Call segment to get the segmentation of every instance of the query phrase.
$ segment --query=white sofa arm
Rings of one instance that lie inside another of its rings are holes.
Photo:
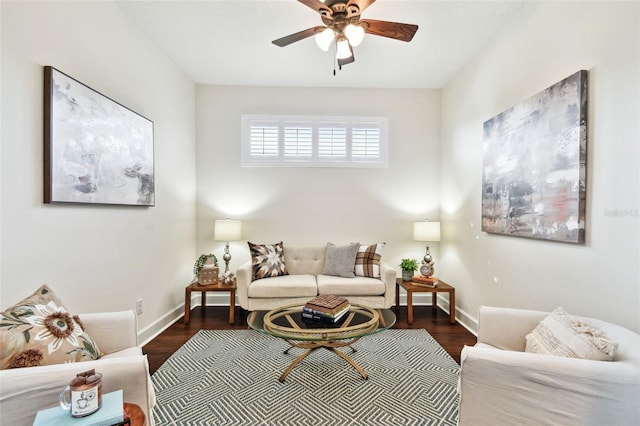
[[[385,283],[384,306],[385,309],[389,309],[395,302],[396,280],[396,273],[395,269],[385,262],[381,261],[380,264],[380,270],[381,280]]]
[[[135,356],[120,357],[76,363],[60,364],[4,370],[0,370],[0,411],[2,415],[2,424],[16,426],[31,425],[38,411],[56,406],[58,402],[58,395],[62,390],[77,373],[94,368],[103,375],[102,389],[105,394],[122,388],[124,401],[139,405],[145,413],[148,426],[153,424],[152,414],[151,410],[155,403],[155,396],[149,374],[147,357],[143,355]]]
[[[242,265],[236,270],[236,294],[239,304],[243,309],[248,310],[249,305],[248,296],[248,288],[252,281],[253,273],[252,262],[247,262]]]
[[[85,330],[96,342],[100,351],[104,354],[110,354],[128,348],[137,346],[137,318],[134,311],[130,311],[79,314],[80,319],[83,324]]]
[[[459,426],[508,425],[620,425],[635,424],[640,416],[640,369],[632,362],[613,362],[585,360],[521,352],[500,350],[486,347],[464,347],[461,356]]]
[[[539,322],[549,314],[548,312],[485,306],[481,306],[478,311],[478,343],[484,343],[501,349],[515,351],[524,351],[526,343],[525,337],[529,333],[537,326]]]

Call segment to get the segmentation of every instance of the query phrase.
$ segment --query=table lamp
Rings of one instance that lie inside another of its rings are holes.
[[[426,252],[423,259],[423,265],[420,269],[421,274],[428,277],[434,274],[434,262],[429,250],[429,242],[436,242],[440,241],[440,222],[421,221],[423,222],[414,222],[413,231],[413,239],[416,241],[420,241],[427,242],[426,247]]]
[[[225,265],[225,274],[229,273],[229,264],[231,257],[229,250],[229,241],[237,241],[241,239],[241,221],[237,220],[223,219],[225,220],[216,220],[214,229],[215,241],[226,241],[223,258]]]

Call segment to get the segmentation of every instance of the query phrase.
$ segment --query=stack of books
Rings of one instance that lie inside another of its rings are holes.
[[[346,298],[333,295],[320,295],[310,300],[303,306],[302,317],[303,321],[327,324],[336,324],[345,318],[350,308],[350,303]]]
[[[414,285],[434,288],[437,287],[438,281],[439,281],[437,277],[433,276],[429,277],[427,277],[420,275],[415,275],[412,279],[412,284]]]

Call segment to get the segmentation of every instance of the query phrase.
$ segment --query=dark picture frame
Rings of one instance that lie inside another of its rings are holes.
[[[50,66],[44,66],[44,203],[66,203],[147,206],[155,206],[154,133],[154,125],[152,121],[100,93],[58,70]]]
[[[570,243],[583,244],[585,240],[587,133],[587,71],[581,70],[512,108],[484,122],[483,146],[482,211],[482,230],[491,233]]]

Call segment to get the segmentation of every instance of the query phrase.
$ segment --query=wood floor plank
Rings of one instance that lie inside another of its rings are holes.
[[[204,308],[196,307],[191,312],[189,325],[184,325],[182,317],[143,347],[143,351],[148,357],[151,375],[155,372],[175,351],[201,329],[215,330],[236,329],[247,329],[246,311],[237,308],[235,312],[235,325],[228,325],[228,308],[220,306],[209,307]],[[459,324],[450,324],[448,314],[439,309],[433,309],[428,306],[414,306],[414,321],[412,325],[407,324],[407,309],[401,305],[394,328],[409,329],[424,329],[432,335],[456,362],[460,363],[460,353],[464,345],[472,345],[476,343],[476,337],[466,329]]]

